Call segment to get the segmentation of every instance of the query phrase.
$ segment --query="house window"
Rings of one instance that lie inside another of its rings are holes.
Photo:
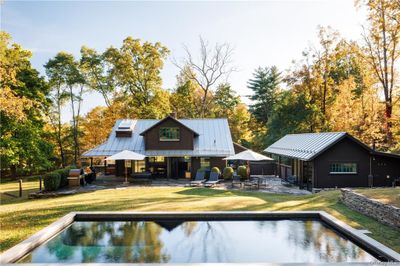
[[[161,127],[159,131],[159,137],[160,141],[179,141],[180,139],[180,132],[178,127]]]
[[[144,172],[146,170],[145,165],[145,160],[137,160],[139,161],[134,161],[133,167],[133,171],[136,173]]]
[[[200,169],[205,169],[210,170],[210,158],[202,158],[204,157],[200,158]]]
[[[165,157],[161,156],[157,156],[153,157],[149,157],[149,162],[154,163],[164,163],[165,161]]]
[[[330,166],[330,174],[357,174],[357,164],[355,163],[332,163]]]

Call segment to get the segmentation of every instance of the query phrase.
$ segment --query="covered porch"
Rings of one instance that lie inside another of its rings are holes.
[[[198,157],[182,156],[178,157],[156,156],[149,156],[142,160],[133,161],[125,160],[105,161],[106,156],[98,156],[94,157],[89,157],[83,158],[84,162],[83,164],[94,166],[106,175],[117,176],[124,176],[126,171],[130,177],[164,178],[175,179],[191,179],[195,176],[198,169],[202,169],[211,170],[212,167],[217,167],[222,171],[226,166],[226,162],[219,157]]]

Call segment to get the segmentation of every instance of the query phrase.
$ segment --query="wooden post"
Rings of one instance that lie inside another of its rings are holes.
[[[106,157],[104,157],[104,175],[107,175],[107,164]]]
[[[39,190],[42,191],[42,176],[39,176]]]
[[[93,157],[90,157],[90,165],[92,168],[93,164]]]
[[[22,179],[20,179],[19,182],[19,197],[22,197]]]

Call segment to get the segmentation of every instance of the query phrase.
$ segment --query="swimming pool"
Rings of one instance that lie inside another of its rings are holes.
[[[360,241],[359,237],[367,239],[368,237],[343,224],[323,212],[254,212],[180,213],[80,213],[74,214],[71,222],[59,223],[59,230],[41,243],[15,258],[14,262],[23,263],[187,263],[332,263],[395,261],[398,254],[390,250],[388,254],[378,245],[374,249],[370,243]]]

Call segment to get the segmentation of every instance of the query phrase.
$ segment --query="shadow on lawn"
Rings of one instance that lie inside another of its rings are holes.
[[[375,239],[391,245],[395,249],[400,250],[400,232],[378,223],[374,220],[348,208],[339,201],[339,192],[322,192],[317,194],[302,196],[231,190],[219,190],[204,188],[183,188],[164,193],[159,190],[149,191],[141,194],[141,190],[133,190],[121,195],[115,196],[116,191],[100,191],[51,199],[37,200],[22,200],[13,203],[35,202],[35,208],[25,208],[2,212],[0,218],[3,229],[12,230],[16,226],[20,228],[29,228],[36,231],[70,212],[79,211],[127,211],[131,210],[144,211],[251,211],[320,210],[324,210],[353,226],[365,228],[372,232]],[[2,246],[9,247],[21,240],[11,234],[3,239]]]

